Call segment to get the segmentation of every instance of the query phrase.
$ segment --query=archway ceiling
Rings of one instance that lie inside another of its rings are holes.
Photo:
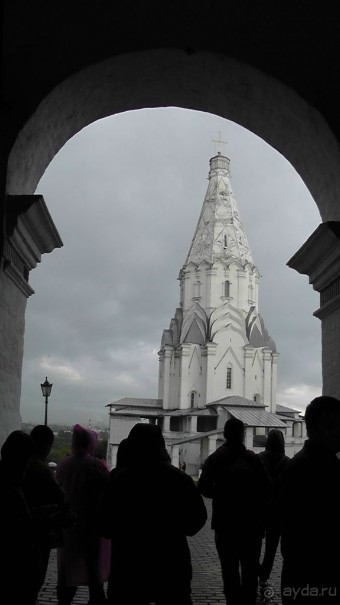
[[[253,4],[236,0],[202,4],[195,1],[169,3],[165,5],[150,0],[145,3],[98,3],[70,0],[53,3],[28,3],[22,0],[6,0],[5,5],[4,69],[6,119],[5,134],[9,148],[22,128],[12,153],[9,169],[8,192],[13,193],[32,193],[49,162],[70,137],[91,122],[116,112],[139,108],[171,105],[215,113],[239,123],[260,136],[284,155],[298,171],[318,204],[323,220],[339,220],[337,207],[340,195],[338,134],[339,130],[339,54],[337,6],[317,10],[307,2],[291,3],[274,3],[270,0]]]
[[[295,2],[275,2],[268,0],[252,3],[245,0],[217,0],[211,3],[194,0],[178,0],[165,4],[155,0],[125,3],[84,0],[61,0],[57,2],[47,2],[19,0],[4,0],[4,69],[6,97],[9,111],[19,107],[22,114],[22,98],[26,91],[26,120],[43,98],[60,82],[89,65],[119,54],[157,48],[177,48],[187,53],[208,52],[222,54],[247,63],[286,84],[322,113],[334,131],[339,134],[340,129],[339,102],[339,7],[336,1],[317,6],[306,0]]]

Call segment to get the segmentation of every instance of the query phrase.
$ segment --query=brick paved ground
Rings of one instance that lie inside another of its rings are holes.
[[[193,573],[192,589],[193,605],[225,605],[225,601],[222,588],[222,584],[219,561],[216,552],[214,541],[214,535],[210,528],[210,519],[209,519],[203,529],[195,536],[189,540],[192,557]],[[56,551],[53,549],[45,584],[40,593],[37,605],[57,605],[56,592]],[[281,605],[280,592],[281,555],[277,554],[271,578],[272,588],[273,594],[271,603],[277,605]],[[73,601],[74,605],[86,605],[88,600],[88,589],[85,587],[80,587]],[[206,502],[210,518],[211,508],[211,502]],[[258,599],[258,604],[263,604],[262,600]]]

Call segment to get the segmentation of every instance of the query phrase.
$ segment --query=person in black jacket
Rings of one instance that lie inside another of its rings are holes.
[[[240,420],[232,418],[225,423],[224,430],[225,443],[206,459],[197,485],[204,497],[212,498],[212,527],[215,531],[215,541],[221,565],[224,588],[224,592],[228,605],[255,605],[257,596],[259,560],[264,529],[264,516],[266,500],[269,496],[270,487],[269,482],[255,453],[246,449],[244,442],[244,423]]]
[[[190,552],[186,537],[196,534],[205,524],[207,517],[205,505],[191,477],[171,465],[160,427],[139,423],[131,429],[126,445],[129,452],[128,463],[116,472],[111,474],[109,487],[100,516],[102,535],[112,539],[111,568],[108,585],[108,602],[117,605],[134,605],[154,603],[158,605],[191,605],[191,581],[192,573]]]
[[[29,463],[23,482],[23,491],[28,505],[31,511],[41,553],[43,565],[43,573],[41,579],[41,584],[37,588],[37,596],[40,589],[44,582],[47,570],[50,554],[50,550],[61,544],[55,540],[61,540],[61,531],[65,497],[63,492],[57,483],[46,461],[46,459],[52,447],[54,440],[54,434],[50,427],[43,425],[36,425],[29,434],[35,443],[36,449]]]
[[[0,603],[20,603],[24,605],[32,605],[36,603],[37,590],[41,584],[43,573],[41,554],[31,513],[22,490],[23,479],[30,460],[35,450],[35,445],[30,436],[19,430],[15,430],[8,436],[1,449],[0,474],[0,529],[2,557],[0,567]]]
[[[303,447],[291,460],[282,478],[282,491],[280,505],[280,514],[282,523],[281,548],[283,563],[281,588],[283,604],[327,603],[334,604],[340,601],[340,557],[339,553],[340,535],[339,513],[340,509],[340,462],[338,457],[340,450],[340,401],[332,397],[322,396],[314,399],[306,408],[305,419],[308,438]]]
[[[262,594],[264,594],[269,580],[280,538],[280,525],[279,498],[282,475],[291,459],[285,455],[285,445],[284,436],[281,430],[277,429],[271,429],[268,434],[265,450],[259,453],[258,456],[268,477],[271,488],[270,500],[268,504],[265,522],[265,546],[263,558],[259,570],[259,577]]]

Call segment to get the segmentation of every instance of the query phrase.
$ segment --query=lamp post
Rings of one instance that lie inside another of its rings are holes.
[[[54,383],[49,383],[47,378],[46,376],[45,382],[41,384],[42,393],[45,398],[45,421],[44,423],[46,427],[47,425],[47,415],[48,397],[50,396],[53,384]]]

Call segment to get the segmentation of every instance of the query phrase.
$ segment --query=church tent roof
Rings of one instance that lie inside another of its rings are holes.
[[[185,264],[186,267],[191,263],[197,266],[204,262],[212,264],[218,260],[227,262],[240,261],[243,267],[247,264],[254,267],[250,248],[241,221],[239,211],[231,186],[230,177],[229,158],[218,152],[216,156],[210,159],[209,183],[201,212]]]

